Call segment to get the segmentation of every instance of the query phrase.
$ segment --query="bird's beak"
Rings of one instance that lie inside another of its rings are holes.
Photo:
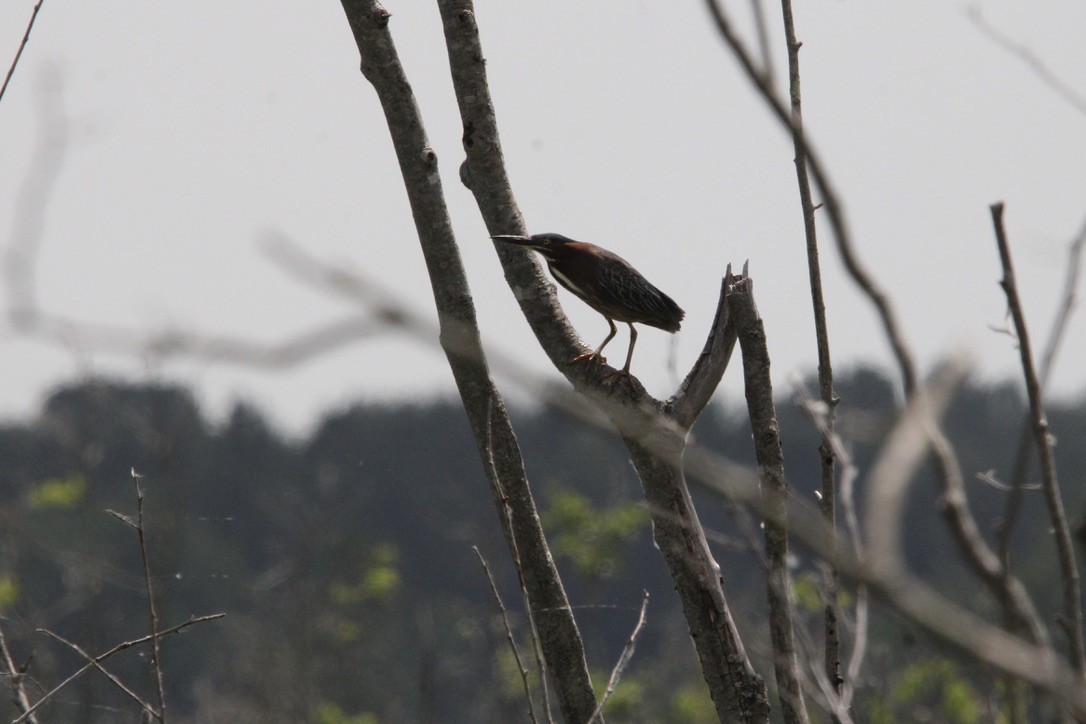
[[[532,236],[518,235],[492,235],[491,239],[506,242],[522,246],[532,246],[533,244]]]

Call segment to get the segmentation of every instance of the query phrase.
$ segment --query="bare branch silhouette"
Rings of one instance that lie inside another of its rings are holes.
[[[821,274],[814,204],[809,177],[803,121],[799,55],[801,44],[796,37],[791,0],[781,0],[789,70],[789,92],[794,159],[805,234],[809,281],[815,325],[820,397],[826,407],[824,426],[819,452],[821,468],[821,488],[820,509],[830,526],[836,528],[836,494],[834,449],[830,441],[834,426],[834,409],[838,401],[834,392],[832,366]],[[827,598],[824,615],[824,664],[827,676],[836,691],[840,692],[842,682],[839,625],[840,612],[837,593],[838,585],[837,575],[832,566],[827,566],[824,578]]]
[[[41,632],[66,645],[85,659],[95,668],[108,678],[117,687],[128,696],[138,703],[141,707],[151,718],[161,720],[161,714],[125,684],[118,677],[108,670],[88,652],[77,644],[47,629],[40,629]]]
[[[374,0],[343,0],[342,5],[360,54],[362,74],[373,87],[383,109],[415,221],[418,238],[427,266],[440,327],[439,338],[462,400],[490,486],[490,492],[514,557],[519,557],[540,644],[555,686],[560,709],[565,720],[585,721],[598,704],[591,683],[581,637],[539,521],[518,442],[500,394],[492,380],[482,347],[474,308],[445,200],[437,165],[437,157],[429,143],[415,99],[388,28],[390,13]],[[505,525],[505,505],[511,509],[512,525]],[[487,463],[492,455],[497,478]]]
[[[988,587],[1014,625],[1024,626],[1038,644],[1042,644],[1049,639],[1024,586],[1006,572],[1000,558],[988,547],[969,509],[957,456],[937,423],[929,419],[924,427],[931,442],[931,449],[937,468],[944,518],[971,569]],[[803,135],[802,146],[809,168],[822,197],[839,253],[850,276],[876,309],[897,362],[907,402],[916,387],[916,363],[902,332],[890,300],[868,271],[861,265],[848,229],[838,195],[831,184],[825,164],[808,137]],[[778,121],[796,137],[797,126],[789,109],[764,82],[757,70],[750,52],[736,33],[719,0],[706,0],[720,34]]]
[[[804,723],[809,720],[801,687],[795,643],[792,581],[788,568],[789,543],[786,512],[790,493],[784,470],[783,455],[770,375],[770,360],[764,327],[753,298],[753,281],[745,277],[732,288],[728,303],[734,317],[742,355],[746,398],[764,504],[774,515],[764,523],[765,548],[767,564],[766,582],[772,657],[784,720],[790,723]]]
[[[650,510],[670,510],[671,517],[654,516],[653,534],[672,575],[719,718],[762,721],[769,715],[765,685],[749,661],[725,595],[720,569],[710,550],[684,479],[683,452],[689,425],[684,411],[698,409],[697,400],[681,406],[682,414],[676,414],[675,399],[660,402],[648,395],[636,378],[625,378],[624,385],[610,385],[615,371],[603,364],[587,368],[572,361],[586,350],[556,300],[553,285],[543,279],[538,263],[523,250],[503,248],[497,250],[509,285],[541,347],[574,388],[606,413],[621,435],[640,478]],[[506,173],[473,4],[468,0],[439,0],[455,90],[464,130],[463,142],[466,158],[459,176],[473,194],[490,234],[524,233],[525,227]],[[714,331],[705,345],[716,349],[718,359],[698,361],[710,377],[696,389],[711,392],[719,382],[732,346],[712,343]]]
[[[1,101],[26,46],[35,21],[44,1],[45,0],[37,0],[34,6],[26,28],[19,45],[15,56],[7,72],[2,86],[0,86],[0,99]]]
[[[1040,81],[1054,91],[1061,98],[1081,113],[1086,114],[1086,97],[1052,71],[1032,49],[995,28],[984,16],[979,5],[971,5],[966,10],[967,17],[983,35],[1008,52],[1028,67]]]
[[[157,636],[145,636],[118,644],[103,654],[94,657],[91,661],[45,694],[19,717],[13,720],[12,724],[18,724],[28,720],[36,710],[71,683],[95,667],[95,663],[100,663],[120,652],[136,646],[180,632],[190,626],[225,617],[225,612],[197,617],[193,617],[175,626],[159,631]],[[43,629],[40,633],[47,633]]]
[[[37,724],[37,717],[29,713],[31,706],[25,687],[25,680],[26,676],[25,667],[17,667],[10,652],[2,626],[0,628],[0,661],[5,669],[0,674],[9,678],[9,682],[16,704],[22,712],[28,714],[27,721],[31,724]]]
[[[794,383],[797,403],[833,448],[840,475],[838,483],[839,501],[853,555],[860,561],[864,560],[863,543],[856,509],[855,494],[855,483],[858,471],[844,442],[836,431],[830,431],[827,425],[828,408],[824,403],[811,397],[798,378]],[[855,685],[866,654],[868,634],[868,593],[866,584],[859,583],[856,588],[854,640],[843,682],[839,690],[827,681],[827,686],[832,687],[835,701],[829,701],[834,714],[843,721],[852,704],[856,689]]]
[[[1000,201],[990,207],[998,249],[1003,270],[1003,277],[1000,283],[1006,295],[1010,311],[1014,321],[1021,361],[1029,403],[1033,433],[1041,466],[1044,492],[1051,522],[1055,533],[1054,537],[1064,585],[1064,604],[1062,625],[1069,640],[1072,662],[1079,673],[1086,676],[1086,653],[1083,642],[1081,599],[1078,571],[1070,532],[1059,487],[1047,419],[1044,412],[1041,387],[1034,364],[1030,337],[1016,284],[1014,270],[1003,220],[1004,204]]]
[[[647,607],[649,600],[649,594],[647,589],[644,593],[639,615],[636,623],[610,675],[606,689],[596,709],[586,724],[591,724],[598,719],[602,721],[602,710],[614,692],[625,670],[633,656],[637,640],[645,624]]]
[[[1086,221],[1069,245],[1064,284],[1060,303],[1053,321],[1038,375],[1038,381],[1042,398],[1059,354],[1068,324],[1077,304],[1077,294],[1083,251],[1086,241]],[[1010,548],[1013,530],[1018,518],[1023,491],[1043,487],[1026,485],[1026,477],[1034,448],[1033,444],[1031,415],[1027,413],[1022,425],[1004,516],[997,528],[998,548],[1005,567],[1010,568]],[[1013,319],[1007,322],[1013,326]]]
[[[137,512],[135,523],[141,557],[143,576],[144,580],[151,640],[151,666],[155,676],[158,700],[158,719],[163,723],[166,719],[166,710],[161,655],[160,640],[158,636],[158,616],[155,603],[155,597],[151,579],[144,526],[143,509],[144,494],[140,481],[142,477],[138,472],[133,469],[131,475],[135,489],[137,504]]]
[[[493,596],[498,605],[507,639],[521,678],[530,719],[534,724],[538,721],[536,715],[529,680],[529,674],[520,655],[509,621],[507,612],[487,562],[476,545],[471,547],[478,558],[488,579]]]

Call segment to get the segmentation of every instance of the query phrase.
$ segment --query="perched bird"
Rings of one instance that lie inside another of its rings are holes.
[[[627,323],[630,328],[630,343],[625,364],[619,375],[628,376],[637,333],[633,323],[642,323],[674,333],[679,331],[685,313],[673,300],[649,282],[627,262],[617,255],[591,243],[576,241],[553,232],[529,236],[497,235],[492,239],[522,246],[536,251],[546,260],[549,270],[558,283],[581,299],[606,318],[610,327],[610,333],[595,351],[578,356],[573,361],[583,360],[605,362],[602,351],[617,332],[614,320]]]

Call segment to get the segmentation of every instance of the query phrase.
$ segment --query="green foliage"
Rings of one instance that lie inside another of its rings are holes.
[[[542,516],[544,525],[552,531],[552,547],[555,554],[570,561],[581,575],[610,579],[621,571],[625,547],[649,522],[649,514],[640,505],[633,503],[605,510],[594,507],[590,499],[577,491],[562,489],[551,495],[550,504]]]
[[[872,704],[867,717],[874,724],[891,724],[898,721],[919,720],[936,720],[954,724],[974,724],[981,721],[981,701],[974,687],[961,674],[957,665],[948,659],[932,658],[909,665],[899,676],[886,699]]]
[[[716,711],[707,687],[703,682],[699,684],[692,685],[681,688],[675,693],[670,702],[669,721],[675,724],[713,724],[718,721]]]
[[[30,421],[0,425],[0,611],[13,623],[4,627],[20,664],[43,645],[32,632],[38,626],[70,631],[83,646],[102,651],[146,624],[146,602],[125,584],[142,569],[135,535],[102,510],[134,511],[130,468],[146,473],[146,523],[162,626],[194,614],[229,611],[228,618],[173,637],[165,650],[172,712],[184,720],[367,722],[386,721],[524,721],[527,702],[488,588],[469,547],[476,543],[502,552],[493,558],[538,703],[540,688],[521,606],[470,429],[458,405],[358,406],[332,414],[312,435],[285,440],[253,410],[240,408],[220,425],[206,424],[190,395],[176,388],[94,382],[60,391]],[[573,574],[565,581],[592,662],[602,666],[616,657],[630,634],[632,607],[643,587],[653,592],[649,626],[607,712],[609,721],[685,724],[717,719],[663,564],[645,531],[648,515],[639,505],[593,504],[638,485],[621,448],[553,413],[523,413],[517,431],[537,478],[553,551]],[[934,658],[934,643],[891,636],[875,604],[870,644],[872,655],[864,676],[892,683],[858,688],[854,718],[864,722],[977,722],[980,693],[989,693],[991,672]],[[1017,438],[1004,421],[1021,413],[1021,401],[1003,390],[966,390],[952,408],[947,427],[966,469],[1004,468]],[[973,594],[927,496],[918,494],[905,553],[929,579],[960,600]],[[856,464],[865,470],[895,406],[893,388],[876,376],[852,383],[841,377],[842,420],[860,420],[868,438],[857,438]],[[764,583],[758,564],[742,553],[721,552],[741,625],[764,623]],[[1069,478],[1086,465],[1086,403],[1052,408],[1050,420],[1062,443],[1057,463]],[[710,406],[697,431],[703,444],[740,455],[750,446],[744,417]],[[1015,556],[1034,591],[1050,591],[1058,574],[1045,536],[1021,536]],[[801,411],[781,405],[781,433],[792,450],[816,449],[820,440]],[[104,678],[87,676],[78,699],[125,711],[133,705]],[[805,567],[797,578],[796,599],[816,630],[821,607],[819,574]],[[34,656],[30,671],[39,681],[56,682],[69,674],[66,657]],[[1000,516],[1005,494],[980,485],[970,496],[980,518]],[[817,455],[790,457],[789,471],[798,487],[818,479]],[[147,661],[134,656],[114,662],[122,680],[143,682]],[[718,506],[698,504],[708,527],[730,532]],[[1021,527],[1044,530],[1044,506],[1024,507]],[[59,715],[65,721],[90,721],[100,714],[73,703]],[[1086,492],[1071,488],[1067,507],[1080,511]],[[1028,691],[1019,697],[1019,722],[1030,715]],[[577,492],[556,489],[553,480],[577,480]],[[0,697],[0,715],[14,706]]]
[[[400,574],[397,567],[397,555],[395,545],[385,544],[376,547],[372,553],[373,561],[364,576],[361,585],[366,596],[372,600],[386,601],[394,596],[398,592],[401,582]]]
[[[33,510],[39,510],[53,508],[70,508],[76,506],[85,496],[87,489],[87,479],[81,474],[76,473],[63,478],[51,478],[38,483],[31,488],[27,496],[28,506]]]
[[[347,715],[343,711],[337,704],[330,702],[325,702],[317,706],[315,713],[315,720],[316,724],[378,724],[378,718],[373,714],[369,713],[365,713],[354,715]]]
[[[822,598],[816,573],[808,571],[796,576],[793,582],[793,588],[797,609],[811,613],[820,612],[823,607]]]
[[[8,609],[19,601],[20,597],[20,590],[17,579],[13,576],[9,575],[0,576],[0,610],[4,610]]]
[[[642,721],[644,717],[645,686],[627,672],[619,681],[604,707],[603,712],[607,719],[615,722],[632,721]],[[591,672],[592,683],[598,697],[602,698],[605,693],[609,678],[611,673],[597,670]]]
[[[369,553],[370,563],[359,581],[352,583],[334,582],[329,585],[329,600],[338,606],[349,607],[367,603],[386,603],[395,597],[401,586],[401,576],[398,569],[398,556],[395,546],[390,544],[381,544],[374,547]]]

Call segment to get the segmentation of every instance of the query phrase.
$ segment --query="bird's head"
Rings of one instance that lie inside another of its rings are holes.
[[[545,233],[528,236],[524,235],[493,235],[492,239],[521,246],[538,252],[549,261],[554,261],[567,244],[574,243],[573,240],[556,233]]]

